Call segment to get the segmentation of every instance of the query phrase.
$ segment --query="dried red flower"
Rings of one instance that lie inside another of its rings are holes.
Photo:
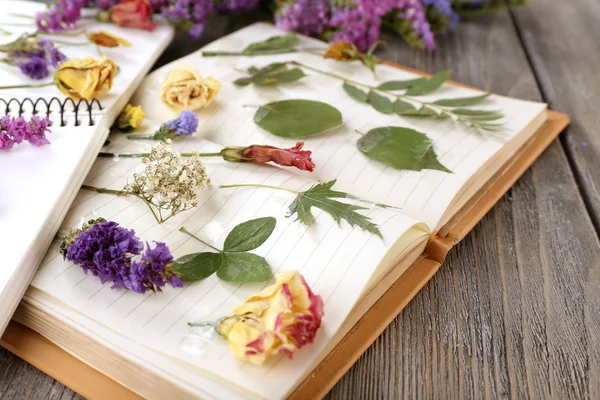
[[[153,11],[149,0],[123,0],[111,8],[110,20],[119,26],[153,31],[157,25],[156,21],[151,20]]]
[[[282,166],[293,166],[301,170],[313,172],[315,165],[311,158],[312,151],[302,150],[304,143],[298,141],[294,147],[287,149],[282,149],[272,146],[253,145],[243,149],[241,155],[249,161],[255,163],[262,163],[273,162]]]

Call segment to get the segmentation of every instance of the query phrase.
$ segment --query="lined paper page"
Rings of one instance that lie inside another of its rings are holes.
[[[132,100],[142,105],[157,125],[176,116],[155,99],[159,96],[161,82],[173,66],[181,64],[193,65],[202,76],[213,76],[222,81],[223,87],[214,104],[199,113],[201,122],[198,134],[216,143],[230,145],[266,144],[289,147],[294,145],[295,141],[275,136],[261,129],[253,122],[254,106],[285,99],[310,99],[325,102],[339,109],[343,115],[344,125],[325,133],[305,140],[307,149],[312,150],[316,168],[311,178],[322,181],[338,178],[337,188],[379,202],[401,207],[406,215],[427,223],[433,231],[451,201],[463,185],[488,159],[502,148],[508,140],[522,130],[546,107],[542,104],[494,96],[481,107],[501,110],[507,115],[505,129],[506,140],[487,139],[471,132],[449,120],[414,117],[403,118],[379,113],[369,106],[349,98],[342,89],[342,81],[310,71],[305,71],[309,76],[291,84],[284,84],[272,87],[237,87],[231,82],[245,75],[238,70],[253,66],[264,66],[272,62],[293,60],[361,82],[376,86],[382,81],[412,79],[415,75],[384,65],[377,66],[377,78],[358,62],[344,63],[323,59],[315,54],[301,53],[254,57],[201,57],[200,52],[196,52],[165,66],[149,75]],[[408,127],[424,133],[434,142],[434,148],[442,164],[452,170],[453,174],[432,170],[416,171],[399,171],[375,161],[370,160],[356,149],[356,142],[360,136],[354,130],[365,132],[381,126]],[[268,24],[255,24],[210,44],[205,50],[237,51],[249,44],[284,32]],[[476,95],[481,93],[447,84],[433,95],[419,97],[424,100]],[[323,48],[326,44],[303,36],[299,47]]]
[[[79,185],[108,133],[109,126],[124,106],[133,91],[169,42],[173,34],[173,28],[165,22],[160,23],[153,33],[138,30],[121,28],[96,22],[93,18],[81,20],[81,26],[90,32],[104,30],[126,38],[134,45],[127,49],[120,48],[103,50],[106,56],[113,59],[120,66],[111,91],[99,98],[104,111],[93,110],[94,125],[90,126],[89,116],[85,104],[81,104],[78,118],[80,125],[76,126],[75,117],[70,104],[66,106],[64,118],[66,126],[60,127],[60,110],[58,104],[54,102],[50,117],[53,122],[52,133],[47,136],[51,144],[36,148],[25,142],[9,150],[0,152],[0,167],[3,172],[0,176],[0,240],[3,257],[0,270],[0,335],[4,329],[44,254]],[[17,39],[21,33],[36,31],[33,19],[22,19],[8,14],[17,10],[21,14],[34,16],[36,12],[46,9],[45,4],[17,1],[3,1],[0,13],[0,25],[15,33],[11,35],[0,35],[0,43],[7,43]],[[53,85],[47,87],[10,90],[0,90],[0,98],[7,101],[11,98],[50,99],[57,96],[61,101],[66,97]],[[40,83],[29,79],[16,68],[3,63],[0,67],[0,86]],[[61,50],[70,60],[90,55],[99,59],[96,47],[91,44],[87,46],[61,46]],[[61,35],[56,38],[66,42],[81,43],[87,40],[83,35],[74,37]],[[45,116],[46,106],[39,102],[38,111],[41,116]],[[26,103],[25,115],[30,116],[31,106]],[[17,113],[18,106],[13,103],[10,112]],[[0,104],[0,116],[4,116],[4,105]],[[30,26],[11,26],[15,23],[24,24],[30,23]],[[41,82],[52,82],[51,76]]]
[[[178,215],[161,225],[157,224],[144,203],[137,199],[103,194],[82,190],[75,199],[62,227],[67,229],[77,225],[81,219],[101,216],[135,230],[142,241],[166,241],[175,257],[211,249],[177,230],[181,225],[220,249],[227,234],[235,225],[250,219],[266,216],[277,217],[277,226],[271,237],[255,252],[267,259],[274,271],[292,269],[299,270],[316,293],[320,294],[325,302],[326,321],[315,345],[297,355],[292,363],[286,359],[277,359],[262,368],[248,365],[231,356],[223,339],[213,338],[207,345],[202,356],[191,355],[179,349],[179,343],[188,331],[187,321],[219,319],[268,284],[232,284],[219,281],[214,275],[202,281],[186,284],[183,289],[166,289],[163,293],[142,295],[124,290],[111,290],[110,284],[101,285],[97,278],[84,274],[81,268],[64,261],[57,251],[58,241],[53,243],[31,285],[50,295],[82,314],[133,340],[198,367],[205,372],[228,377],[233,382],[266,397],[285,394],[304,372],[342,323],[361,294],[379,262],[397,239],[416,225],[425,241],[428,234],[424,226],[394,210],[377,208],[364,211],[379,225],[385,240],[344,224],[338,226],[329,215],[313,209],[316,219],[310,228],[284,216],[294,194],[262,188],[216,189],[220,184],[255,183],[287,187],[298,190],[308,189],[314,182],[295,175],[281,168],[243,163],[230,163],[217,159],[209,159],[206,163],[212,186],[202,191],[199,207]],[[140,159],[120,159],[98,158],[84,183],[95,186],[121,189],[141,166]],[[177,142],[173,144],[181,153],[195,147],[207,152],[216,151],[221,146],[196,138],[189,142]],[[115,146],[126,141],[121,134],[111,137]]]

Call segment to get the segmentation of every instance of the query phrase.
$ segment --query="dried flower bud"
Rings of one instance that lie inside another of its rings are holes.
[[[100,31],[98,32],[93,32],[88,34],[87,36],[89,40],[98,45],[104,47],[112,48],[120,46],[127,47],[133,46],[130,42],[125,39],[121,37],[105,31]]]
[[[135,106],[135,107],[129,104],[123,110],[120,114],[117,120],[117,126],[120,131],[126,132],[136,128],[140,126],[145,116],[145,114],[141,106]]]
[[[349,42],[341,41],[337,41],[332,44],[327,50],[323,56],[323,58],[329,58],[334,59],[340,61],[348,61],[355,60],[359,58],[359,52],[357,47],[353,44]]]

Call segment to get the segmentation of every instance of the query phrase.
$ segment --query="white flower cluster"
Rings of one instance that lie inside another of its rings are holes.
[[[198,192],[208,185],[209,179],[205,168],[198,155],[183,159],[179,153],[171,149],[169,142],[159,142],[153,146],[150,155],[142,160],[145,167],[143,172],[134,174],[134,182],[128,185],[125,189],[131,192],[146,202],[150,207],[159,223],[164,222],[176,214],[198,206]],[[158,215],[152,209],[153,205]],[[163,216],[163,211],[169,213]]]

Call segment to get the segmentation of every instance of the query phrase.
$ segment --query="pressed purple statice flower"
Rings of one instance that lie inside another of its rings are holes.
[[[431,7],[435,10],[439,17],[445,19],[445,21],[441,21],[444,26],[437,27],[442,31],[449,30],[453,30],[459,20],[459,16],[453,9],[450,0],[421,0],[423,6],[427,7]]]
[[[176,135],[190,136],[196,132],[198,125],[198,119],[195,113],[190,110],[186,110],[181,113],[179,117],[162,125],[172,133]]]
[[[217,11],[220,13],[246,12],[253,10],[258,4],[261,0],[222,0],[217,2]]]
[[[25,141],[29,141],[32,145],[37,147],[43,145],[50,143],[46,138],[46,133],[50,132],[49,128],[50,121],[47,117],[43,118],[33,116],[29,122],[23,117],[13,118],[9,116],[5,116],[0,121],[0,150],[4,150],[11,149],[15,144],[19,144]]]
[[[100,279],[103,284],[112,281],[112,289],[122,287],[142,294],[149,290],[158,291],[168,283],[175,287],[183,287],[175,272],[170,269],[169,265],[173,258],[167,246],[163,243],[156,243],[154,250],[147,246],[146,252],[136,261],[134,257],[140,255],[143,249],[143,244],[135,234],[135,231],[124,228],[117,223],[99,218],[85,223],[81,229],[75,230],[63,239],[60,248],[61,254],[68,260],[82,267],[85,273],[90,273]]]
[[[152,134],[148,135],[127,135],[127,138],[131,140],[162,140],[175,139],[180,136],[191,136],[196,132],[198,125],[198,118],[194,112],[190,110],[182,111],[178,118],[167,122],[160,126],[160,128]]]
[[[155,242],[155,246],[153,250],[147,242],[146,245],[146,251],[139,259],[131,264],[131,272],[129,276],[129,281],[125,282],[125,287],[138,293],[144,294],[147,290],[155,291],[159,291],[169,282],[173,287],[184,287],[178,276],[172,272],[168,266],[173,261],[173,257],[165,243],[159,242]]]
[[[22,73],[26,75],[32,79],[39,80],[44,78],[49,75],[48,63],[43,53],[42,56],[38,55],[33,55],[29,57],[28,55],[21,56],[17,56],[15,62],[16,66],[20,69]]]
[[[329,20],[329,9],[327,0],[285,0],[279,2],[279,7],[275,15],[276,24],[279,28],[291,31],[296,31],[308,35],[321,33],[327,25]]]
[[[174,0],[167,3],[165,2],[152,1],[153,9],[160,6],[160,11],[162,15],[176,26],[187,33],[196,40],[202,35],[207,16],[213,11],[214,5],[213,0]]]
[[[55,68],[59,66],[62,62],[66,60],[66,56],[62,53],[59,50],[51,40],[43,39],[39,39],[39,44],[43,49],[46,57],[50,65]]]
[[[41,12],[36,15],[36,24],[39,30],[43,32],[59,32],[72,29],[81,17],[81,9],[87,5],[91,0],[54,0],[45,12]]]

